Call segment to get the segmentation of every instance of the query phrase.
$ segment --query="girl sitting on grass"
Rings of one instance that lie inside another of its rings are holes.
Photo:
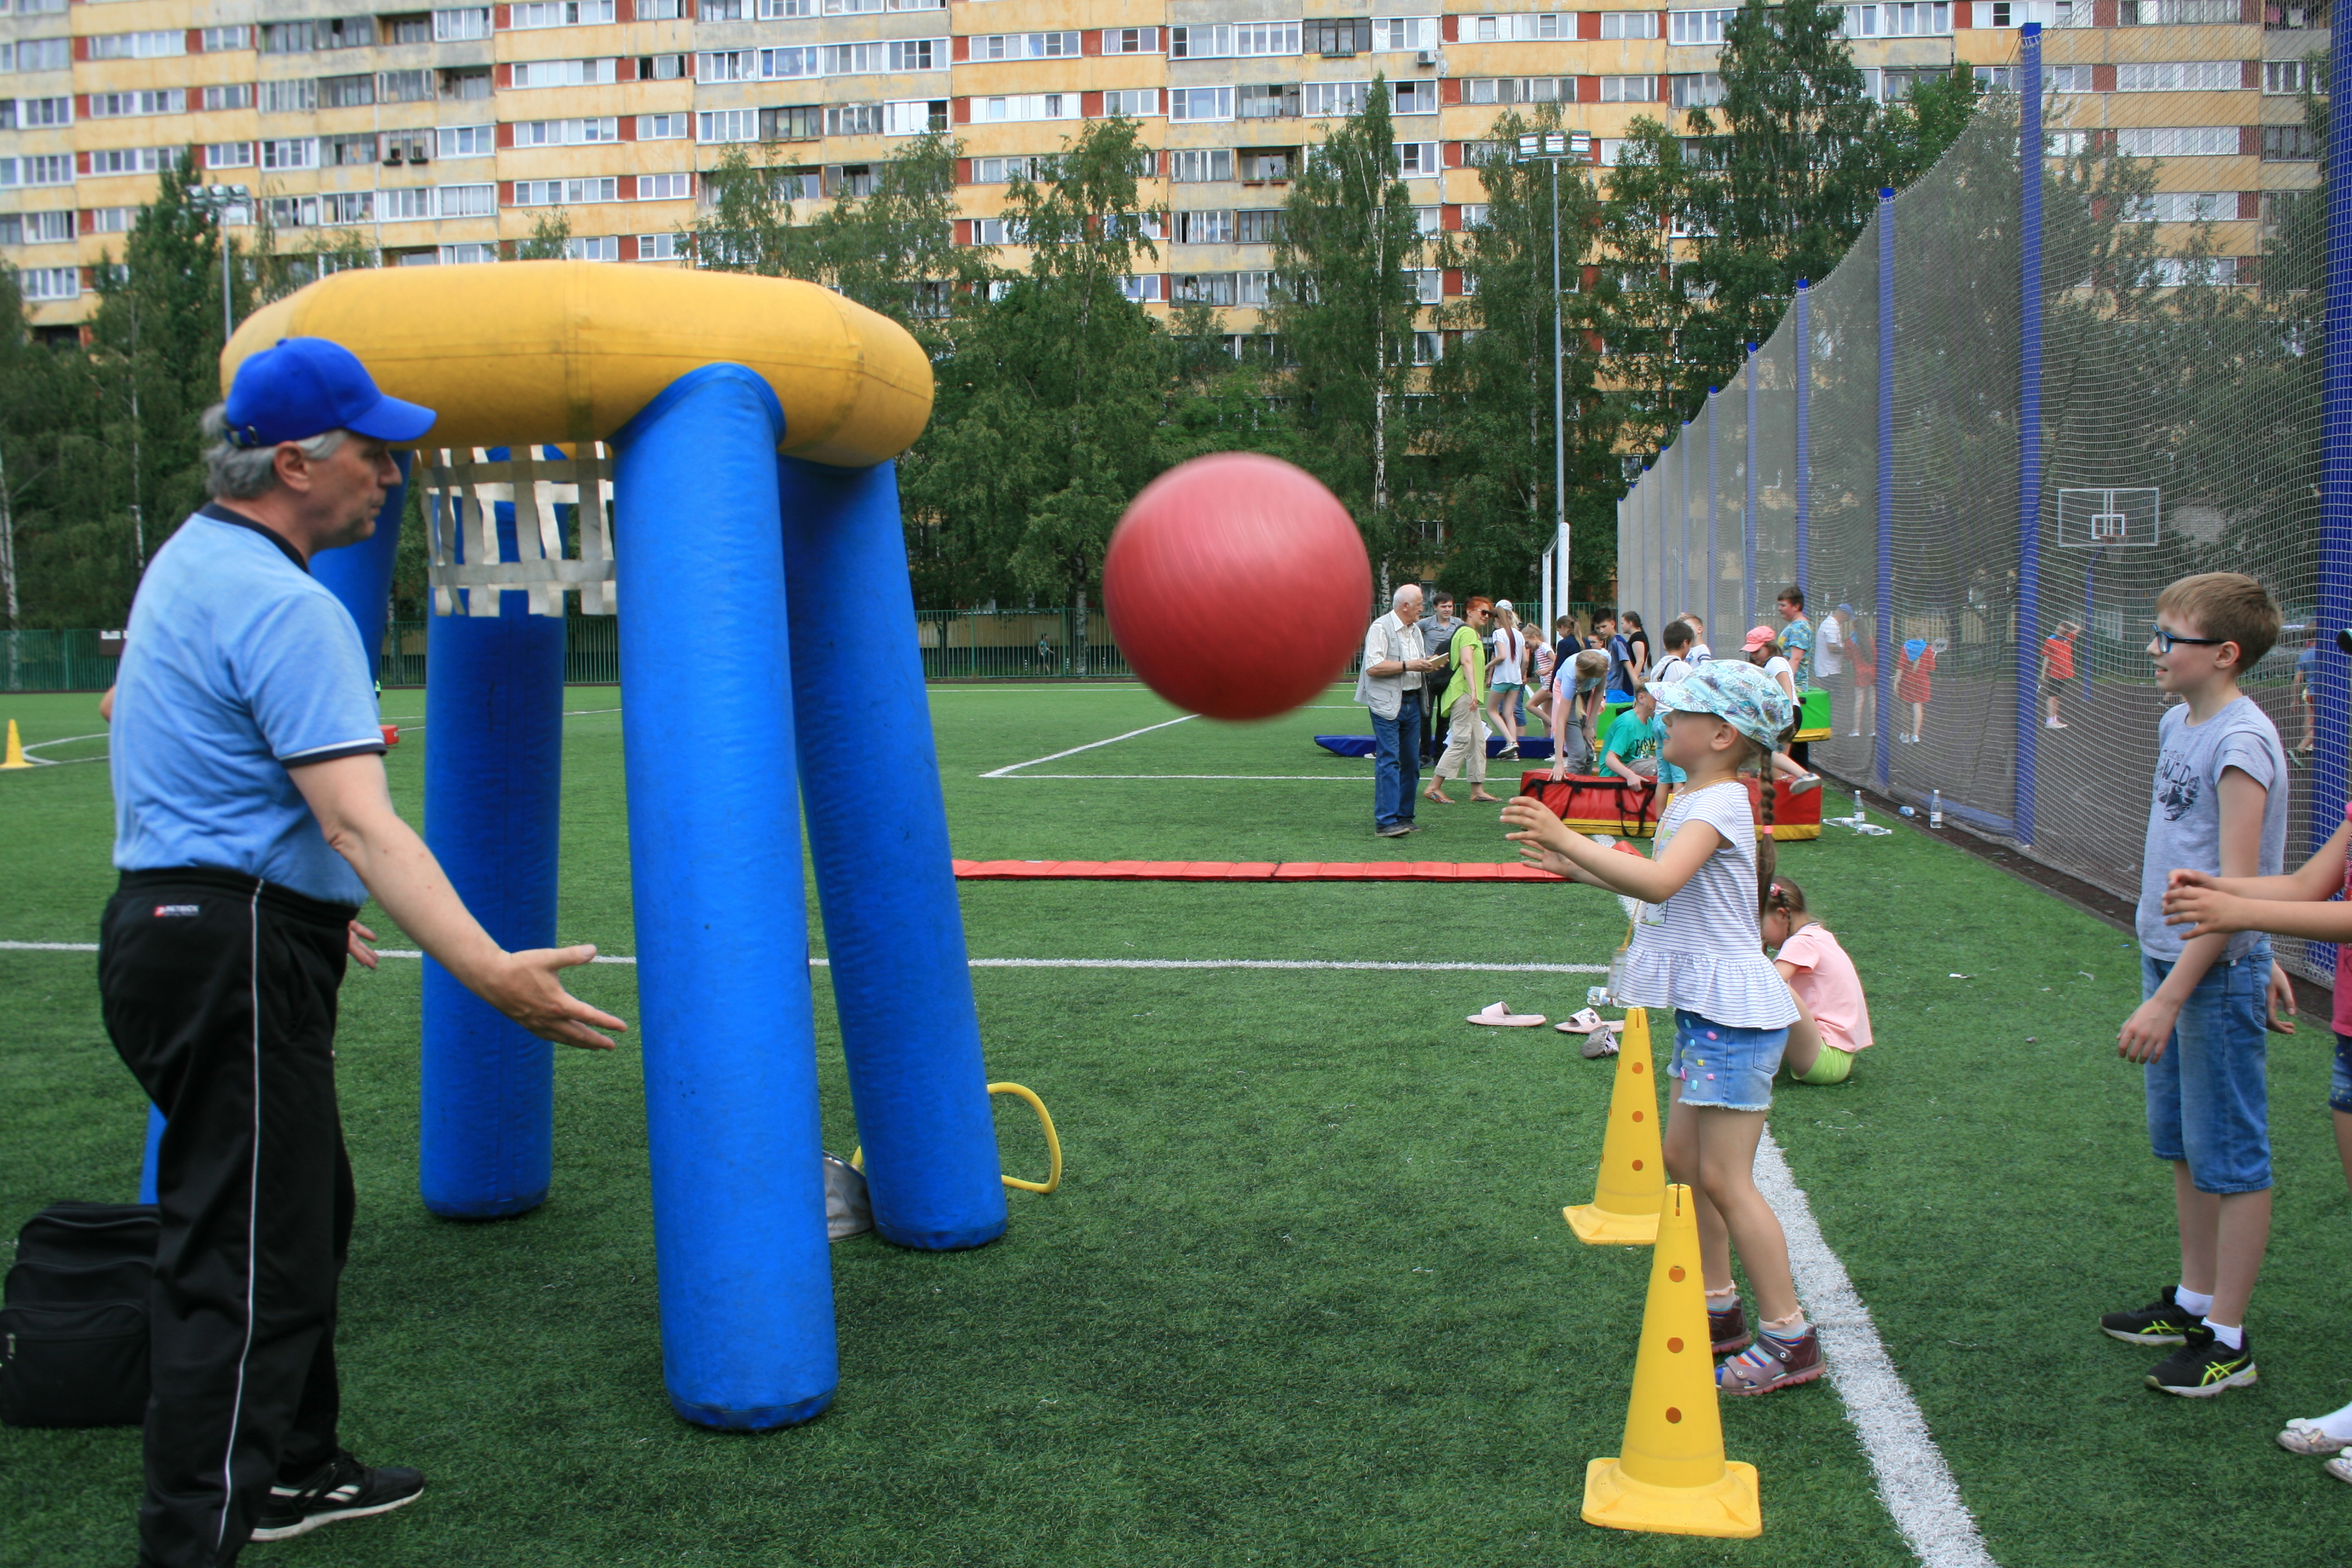
[[[1784,875],[1771,880],[1761,921],[1763,947],[1775,954],[1775,966],[1792,991],[1804,1016],[1790,1029],[1783,1068],[1794,1082],[1811,1085],[1844,1083],[1850,1075],[1855,1055],[1873,1042],[1866,1003],[1856,968],[1833,934],[1809,912],[1802,889]]]
[[[1766,763],[1795,726],[1794,707],[1777,681],[1746,662],[1714,661],[1675,683],[1652,689],[1668,723],[1660,756],[1688,774],[1660,818],[1653,858],[1612,852],[1568,826],[1530,795],[1515,798],[1501,817],[1529,860],[1556,874],[1645,901],[1610,987],[1618,1004],[1674,1011],[1675,1043],[1667,1071],[1675,1081],[1664,1150],[1670,1174],[1695,1188],[1713,1342],[1718,1352],[1744,1351],[1717,1369],[1724,1392],[1754,1394],[1818,1378],[1824,1369],[1819,1342],[1796,1298],[1783,1228],[1754,1183],[1753,1162],[1771,1099],[1771,1081],[1802,1012],[1762,948],[1760,917],[1769,897],[1774,860],[1769,791],[1760,841],[1741,768]],[[1756,1291],[1762,1332],[1751,1344],[1729,1266],[1735,1242]]]

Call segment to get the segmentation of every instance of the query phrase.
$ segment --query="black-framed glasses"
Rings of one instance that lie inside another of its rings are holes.
[[[2208,646],[2221,646],[2234,639],[2184,637],[2170,633],[2159,626],[2151,626],[2152,638],[2161,653],[2169,654],[2176,645]]]

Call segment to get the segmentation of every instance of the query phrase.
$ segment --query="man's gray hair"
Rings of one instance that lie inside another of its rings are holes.
[[[1392,595],[1392,608],[1402,607],[1408,599],[1420,597],[1423,592],[1418,584],[1409,583],[1397,587]]]
[[[228,442],[225,403],[214,405],[200,416],[200,431],[206,444],[204,455],[206,467],[208,495],[224,500],[250,500],[265,493],[278,484],[275,469],[276,445],[241,447]],[[338,428],[291,443],[310,459],[320,460],[335,453],[348,437],[351,432]]]

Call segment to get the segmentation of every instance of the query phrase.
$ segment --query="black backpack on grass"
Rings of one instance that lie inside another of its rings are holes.
[[[16,1260],[5,1275],[5,1305],[0,1307],[0,1424],[28,1427],[142,1426],[149,1395],[149,1294],[160,1227],[158,1209],[151,1205],[67,1202],[51,1205],[27,1222],[19,1234]]]

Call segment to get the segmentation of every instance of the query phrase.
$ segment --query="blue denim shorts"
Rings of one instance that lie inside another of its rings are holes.
[[[1674,1050],[1667,1068],[1669,1075],[1682,1080],[1681,1100],[1684,1104],[1756,1111],[1769,1110],[1771,1101],[1771,1084],[1784,1053],[1790,1033],[1786,1027],[1769,1029],[1741,1028],[1716,1023],[1690,1011],[1676,1010]]]
[[[2265,942],[2238,960],[2214,964],[2183,1005],[2163,1057],[2145,1068],[2147,1123],[2153,1153],[2158,1160],[2187,1163],[2195,1189],[2218,1195],[2261,1191],[2272,1186],[2271,1154],[2267,1130],[2266,995],[2272,959]],[[2143,954],[2143,998],[2153,995],[2173,965]]]
[[[2352,1115],[2352,1037],[2337,1034],[2329,1102],[2332,1110]]]

